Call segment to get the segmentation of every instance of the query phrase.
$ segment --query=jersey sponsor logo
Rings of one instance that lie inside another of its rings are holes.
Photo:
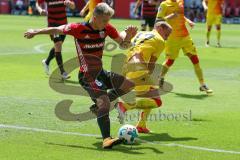
[[[104,45],[104,43],[100,43],[96,44],[90,44],[84,45],[84,47],[82,48],[87,49],[98,48],[102,48]]]
[[[48,4],[49,6],[54,5],[63,4],[63,1],[54,1],[56,2],[52,1],[54,2],[49,2]]]

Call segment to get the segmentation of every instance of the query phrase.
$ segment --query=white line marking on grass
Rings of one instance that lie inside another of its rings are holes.
[[[54,44],[48,43],[43,43],[45,44],[41,44],[34,46],[34,50],[38,52],[39,53],[45,53],[46,51],[42,49],[42,48],[46,46],[52,45]]]
[[[161,143],[153,141],[153,142],[148,141],[140,139],[138,139],[140,142],[152,144],[157,144],[162,146],[175,147],[180,147],[189,149],[198,150],[213,152],[225,153],[236,154],[240,154],[240,152],[236,151],[231,151],[227,150],[217,149],[208,148],[197,146],[191,146],[180,144],[172,143],[166,144],[168,143]]]
[[[100,135],[92,134],[85,134],[74,132],[68,132],[53,130],[42,129],[36,128],[27,127],[11,125],[0,124],[0,128],[4,128],[20,130],[25,130],[35,132],[53,133],[54,134],[72,135],[78,136],[89,137],[101,137]],[[236,151],[225,150],[219,149],[214,149],[197,146],[190,146],[181,144],[171,143],[161,143],[153,141],[154,142],[143,140],[138,138],[138,142],[139,141],[143,143],[146,143],[154,145],[158,145],[170,147],[179,147],[189,149],[205,151],[212,152],[223,153],[236,154],[240,154],[240,152]]]
[[[36,128],[26,127],[11,125],[0,124],[0,128],[16,129],[17,130],[24,130],[36,132],[54,133],[56,134],[71,135],[81,136],[88,137],[101,137],[100,135],[90,134],[85,134],[74,132],[68,132],[53,130],[42,129]]]

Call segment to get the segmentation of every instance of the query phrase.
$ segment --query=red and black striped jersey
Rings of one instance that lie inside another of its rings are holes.
[[[157,13],[157,9],[156,7],[158,6],[150,4],[149,1],[150,0],[142,0],[142,7],[141,14],[143,18],[155,18]],[[159,0],[153,0],[156,2]]]
[[[47,6],[47,10],[48,14],[47,19],[48,17],[48,26],[51,27],[58,26],[62,25],[67,24],[66,7],[64,4],[64,0],[37,0],[39,4],[40,3],[46,2]]]
[[[119,38],[119,34],[115,27],[114,28],[111,24],[107,24],[105,28],[102,30],[94,30],[88,22],[86,23],[74,23],[66,25],[67,26],[63,29],[64,34],[71,35],[75,38],[75,43],[77,51],[78,58],[80,63],[80,71],[90,74],[94,78],[102,69],[102,58],[105,42],[105,38],[108,36],[113,39]]]

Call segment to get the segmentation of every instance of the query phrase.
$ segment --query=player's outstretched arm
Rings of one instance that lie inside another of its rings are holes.
[[[65,27],[65,25],[61,25],[63,26],[55,27],[51,27],[40,29],[32,29],[26,30],[28,31],[24,33],[24,37],[28,39],[30,39],[37,35],[42,34],[54,35],[55,34],[64,34],[63,31],[63,30]]]
[[[131,40],[136,34],[138,29],[137,28],[137,27],[131,25],[129,26],[124,30],[126,31],[121,32],[119,37],[113,40],[116,41],[118,43],[121,48],[126,49],[130,47],[131,45]]]

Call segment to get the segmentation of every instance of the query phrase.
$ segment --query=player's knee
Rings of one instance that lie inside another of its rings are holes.
[[[98,116],[103,116],[101,115],[107,114],[109,113],[110,105],[110,101],[108,96],[107,95],[104,95],[100,96],[100,97],[96,99],[96,105],[97,105],[99,109],[98,110]]]
[[[212,28],[212,26],[208,26],[207,30],[209,31],[207,32],[210,32]]]
[[[61,50],[62,46],[62,41],[57,41],[59,42],[54,43],[55,49],[56,50]]]
[[[100,96],[100,97],[96,99],[96,103],[99,108],[109,108],[110,106],[110,100],[108,96],[107,95],[104,95]]]
[[[174,62],[174,60],[172,59],[167,59],[167,62],[166,60],[165,64],[168,68],[172,66]]]
[[[191,61],[194,65],[199,63],[199,59],[197,55],[190,55],[189,57]]]
[[[216,28],[217,31],[220,31],[221,30],[221,26],[219,25],[217,25]]]
[[[122,90],[127,92],[133,89],[135,86],[134,82],[133,82],[129,80],[125,79],[123,83],[120,88]]]

